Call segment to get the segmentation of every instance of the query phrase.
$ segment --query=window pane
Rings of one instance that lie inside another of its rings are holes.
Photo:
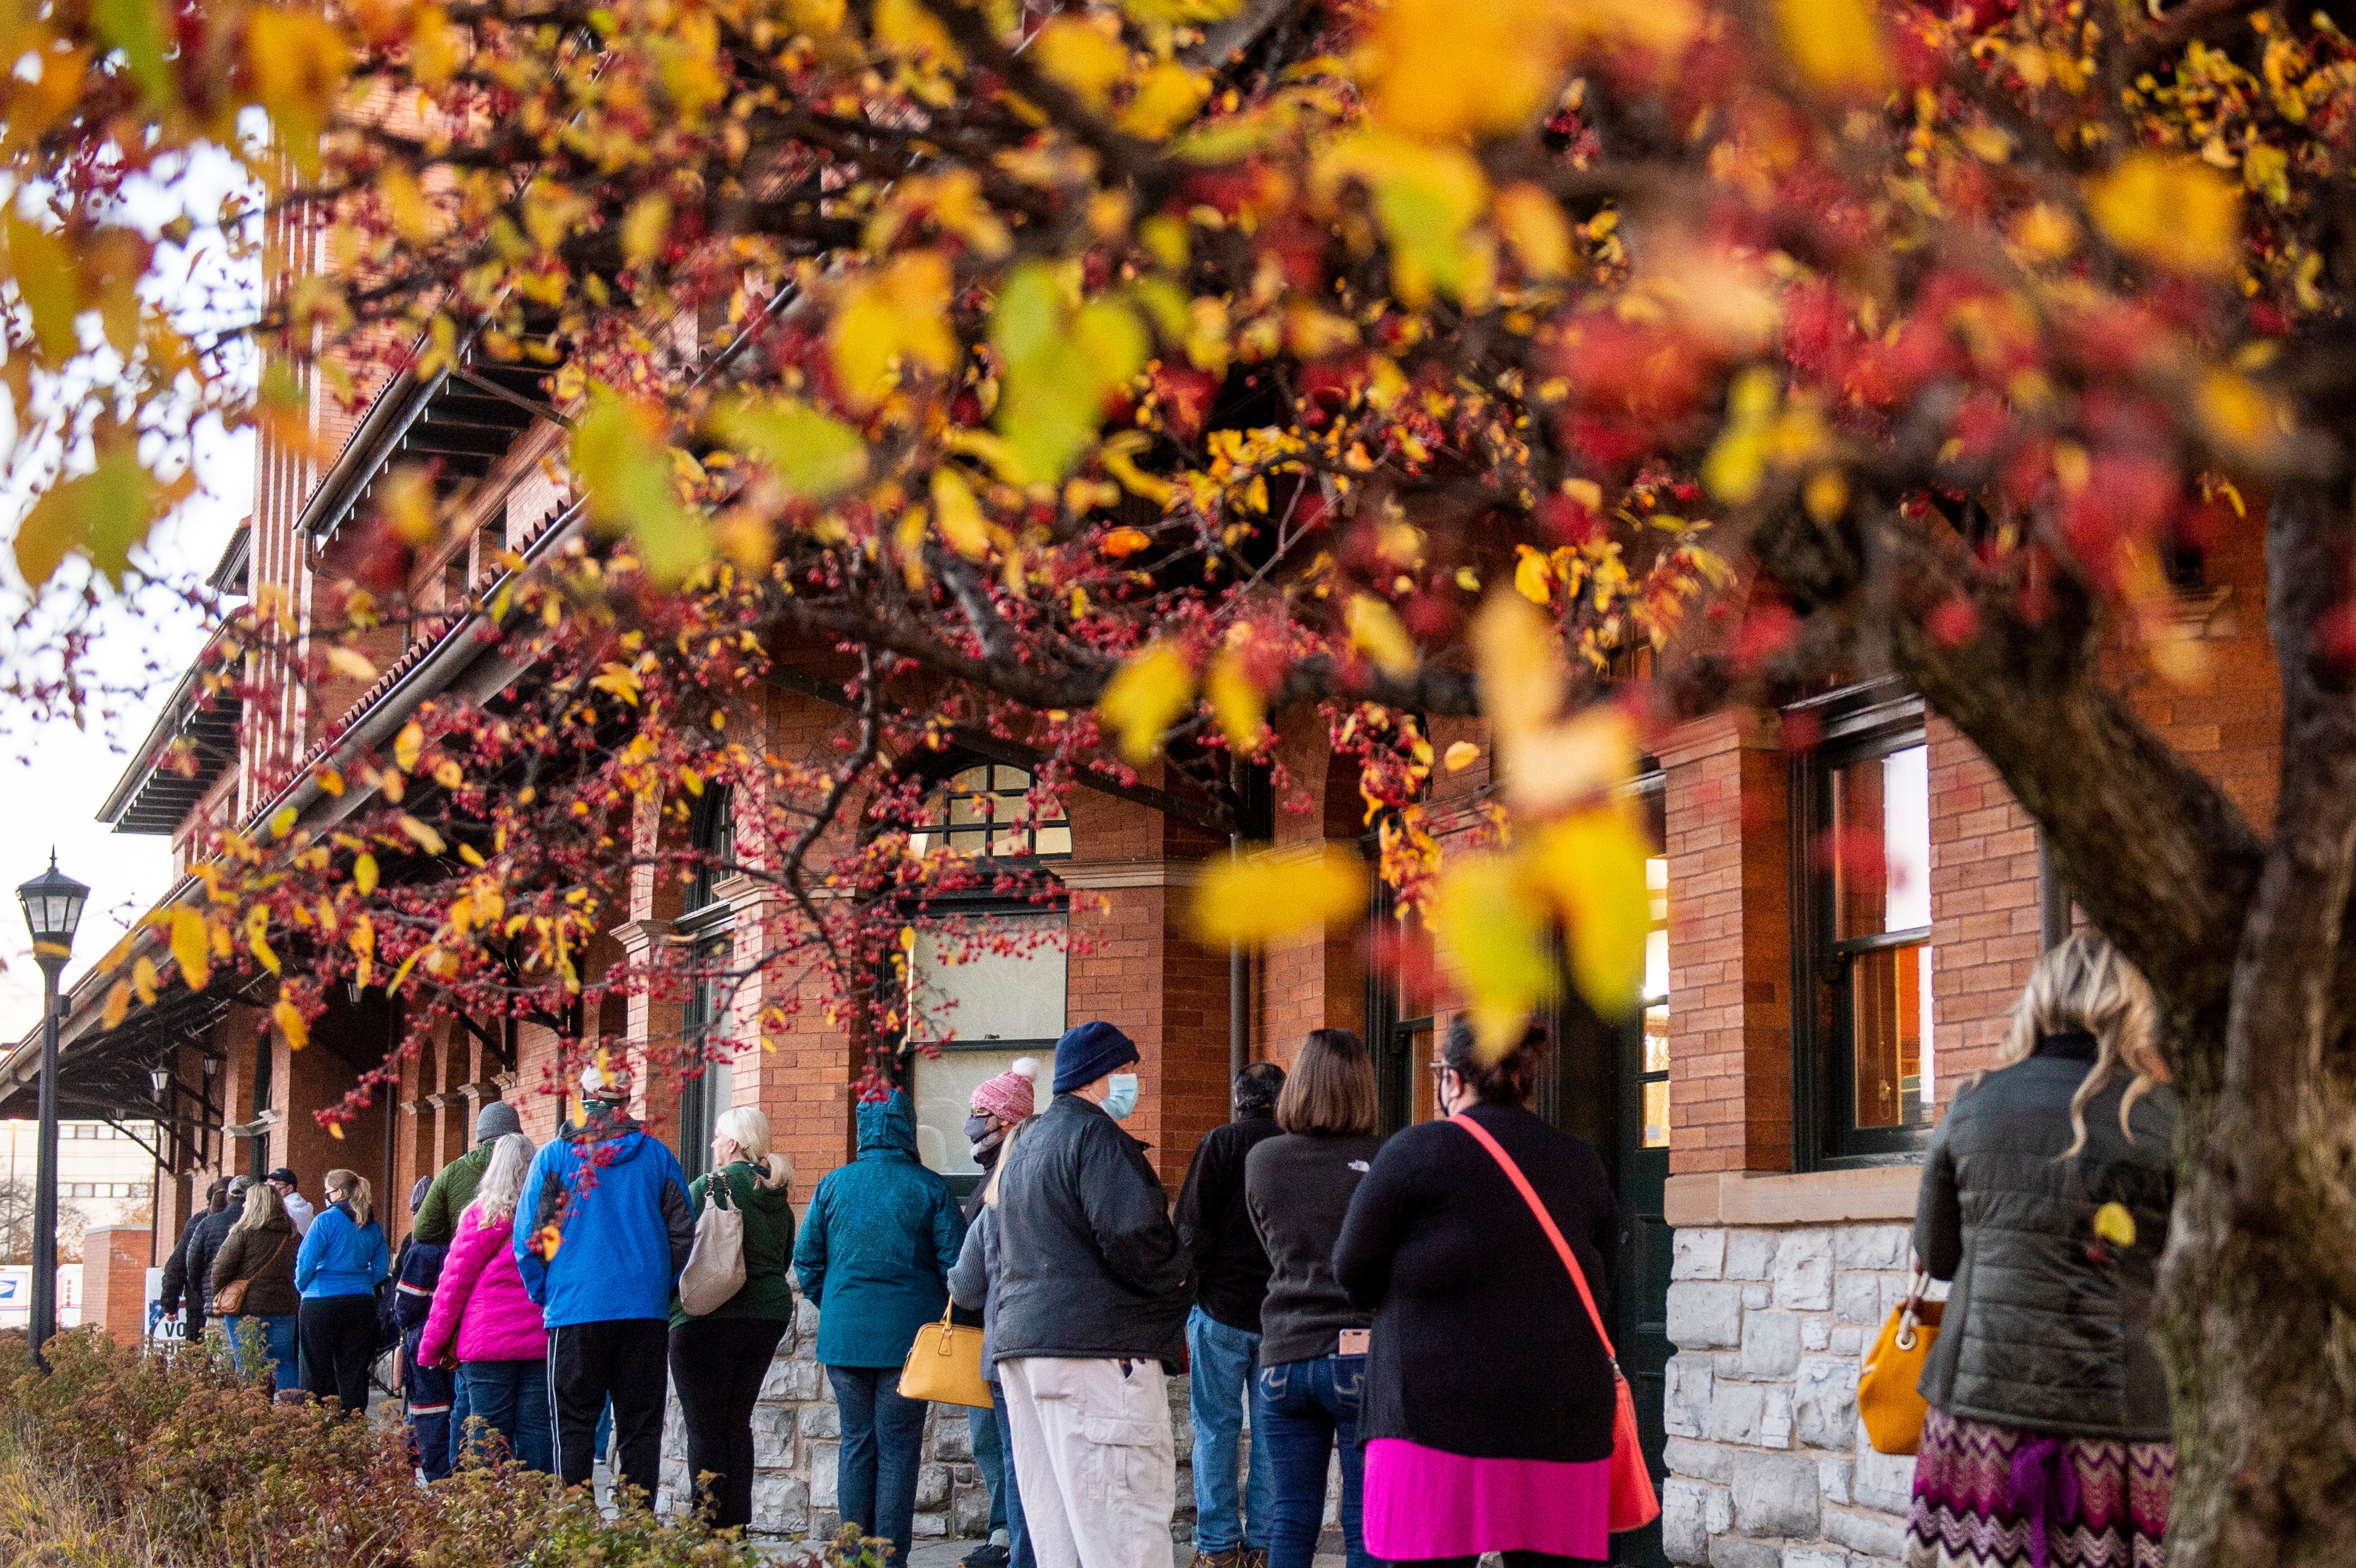
[[[1927,943],[1918,943],[1864,953],[1853,960],[1852,1001],[1855,1059],[1855,1125],[1862,1129],[1926,1126],[1931,1119],[1933,1065],[1931,1044],[1931,950]]]
[[[1927,747],[1918,745],[1881,757],[1869,758],[1835,769],[1831,780],[1831,841],[1826,850],[1832,879],[1832,905],[1837,940],[1848,940],[1926,928],[1930,923]]]
[[[1062,937],[1063,915],[1001,918],[995,923],[1022,932],[1017,953],[970,952],[962,962],[944,962],[942,950],[956,953],[958,943],[945,943],[936,931],[920,930],[910,970],[909,1038],[924,1043],[951,1038],[969,1044],[996,1040],[1054,1041],[1064,1029],[1066,990],[1066,955]]]
[[[1041,1057],[1042,1079],[1053,1077],[1049,1060],[1035,1046],[998,1049],[949,1049],[930,1059],[918,1056],[912,1065],[918,1152],[921,1164],[944,1176],[969,1176],[980,1173],[963,1132],[972,1090],[984,1081],[1008,1070],[1015,1059],[1025,1055]],[[1034,1087],[1044,1101],[1046,1082],[1041,1081]]]
[[[1643,1084],[1643,1146],[1648,1148],[1665,1148],[1669,1146],[1669,1085],[1665,1080]]]

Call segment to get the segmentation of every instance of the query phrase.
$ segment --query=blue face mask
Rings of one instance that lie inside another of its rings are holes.
[[[1134,1073],[1118,1073],[1110,1076],[1108,1093],[1102,1104],[1104,1112],[1117,1122],[1126,1121],[1137,1106],[1140,1088],[1139,1076]]]

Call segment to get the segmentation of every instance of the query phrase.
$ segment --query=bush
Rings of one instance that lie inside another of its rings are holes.
[[[97,1331],[77,1331],[50,1341],[48,1375],[33,1368],[23,1334],[0,1337],[0,1559],[74,1568],[765,1568],[779,1560],[689,1515],[656,1515],[636,1505],[605,1518],[588,1491],[510,1465],[471,1463],[430,1487],[416,1481],[401,1429],[341,1419],[313,1404],[275,1402],[268,1386],[241,1378],[224,1351],[209,1343],[166,1358],[117,1346]],[[879,1568],[875,1546],[851,1533],[801,1562],[801,1568]]]

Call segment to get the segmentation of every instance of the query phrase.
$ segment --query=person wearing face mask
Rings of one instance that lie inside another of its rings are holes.
[[[1176,1361],[1190,1301],[1188,1260],[1171,1219],[1168,1199],[1140,1142],[1119,1126],[1137,1106],[1139,1050],[1118,1026],[1098,1020],[1070,1029],[1056,1045],[1053,1102],[1025,1125],[996,1172],[1000,1273],[991,1348],[1007,1398],[1016,1473],[1032,1547],[1042,1568],[1128,1568],[1169,1558],[1175,1497],[1175,1450],[1163,1369]]]
[[[965,1131],[975,1160],[986,1175],[963,1208],[968,1227],[961,1254],[948,1279],[952,1299],[967,1321],[978,1321],[983,1331],[983,1370],[993,1397],[992,1409],[969,1409],[969,1434],[975,1458],[991,1498],[991,1539],[963,1559],[959,1568],[1035,1568],[1012,1467],[1011,1434],[1002,1382],[990,1356],[999,1274],[995,1178],[1004,1155],[1035,1108],[1036,1058],[1023,1057],[972,1091]]]
[[[1481,1133],[1517,1168],[1569,1247],[1597,1301],[1611,1302],[1620,1230],[1612,1187],[1596,1151],[1527,1109],[1539,1072],[1554,1051],[1548,1029],[1533,1020],[1513,1033],[1502,1052],[1483,1051],[1467,1019],[1452,1022],[1433,1067],[1436,1098],[1447,1119],[1408,1127],[1385,1143],[1351,1195],[1332,1258],[1332,1274],[1355,1308],[1374,1314],[1355,1426],[1363,1449],[1363,1549],[1395,1568],[1472,1568],[1484,1552],[1502,1552],[1505,1568],[1557,1568],[1609,1558],[1608,1509],[1617,1400],[1612,1364],[1558,1251]]]

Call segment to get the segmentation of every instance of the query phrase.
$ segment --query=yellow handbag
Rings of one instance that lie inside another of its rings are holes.
[[[987,1409],[994,1405],[981,1366],[982,1329],[953,1324],[947,1310],[938,1325],[927,1324],[919,1329],[904,1366],[897,1391],[903,1398]]]
[[[1885,1455],[1915,1455],[1929,1404],[1917,1389],[1927,1358],[1939,1332],[1944,1304],[1922,1300],[1930,1282],[1928,1273],[1918,1270],[1911,1283],[1908,1299],[1888,1317],[1862,1361],[1856,1402],[1872,1448]]]

